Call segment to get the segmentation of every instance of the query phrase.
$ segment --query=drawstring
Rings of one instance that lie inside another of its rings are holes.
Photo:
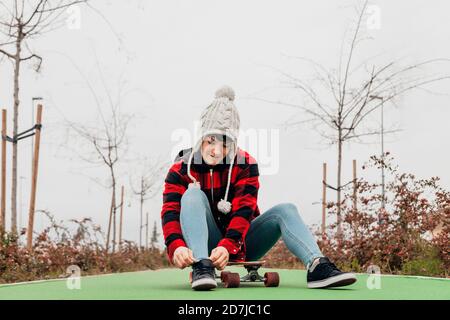
[[[193,182],[191,182],[188,186],[188,188],[200,188],[200,183],[192,176],[190,171],[190,167],[192,160],[193,156],[197,149],[199,144],[201,143],[202,139],[199,140],[199,141],[193,149],[189,157],[187,168],[187,173],[189,177]]]
[[[237,147],[234,145],[233,155],[230,166],[228,174],[227,189],[226,187],[225,197],[219,201],[218,206],[219,211],[220,211],[225,214],[229,213],[231,210],[231,204],[228,200],[227,202],[229,187],[230,187],[232,168],[233,170],[234,157],[236,156],[237,152]]]

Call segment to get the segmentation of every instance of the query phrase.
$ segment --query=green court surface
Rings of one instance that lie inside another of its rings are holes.
[[[193,291],[188,282],[188,275],[190,270],[186,268],[185,270],[169,269],[81,277],[80,282],[80,289],[68,289],[67,279],[7,285],[0,285],[0,299],[50,299],[54,300],[65,299],[148,299],[169,300],[189,299],[248,300],[255,299],[306,300],[349,299],[353,300],[370,299],[450,299],[450,279],[382,275],[380,278],[381,288],[368,289],[367,282],[369,275],[359,274],[357,283],[347,287],[328,289],[308,289],[306,285],[306,274],[304,270],[284,270],[262,269],[262,274],[266,271],[278,271],[280,275],[280,287],[267,288],[261,283],[242,283],[239,288],[224,288],[220,283],[215,290],[204,292]],[[245,269],[238,267],[230,267],[226,269],[244,275]],[[374,280],[371,284],[377,284]]]

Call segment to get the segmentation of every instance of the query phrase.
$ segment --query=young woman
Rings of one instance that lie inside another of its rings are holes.
[[[301,218],[295,205],[291,203],[278,204],[261,214],[257,204],[257,197],[259,186],[259,174],[257,161],[250,155],[237,146],[240,123],[240,118],[234,104],[234,92],[228,85],[217,90],[214,101],[201,114],[201,137],[193,148],[182,150],[178,155],[166,176],[163,194],[163,205],[161,214],[164,238],[170,262],[181,269],[189,266],[193,267],[192,288],[196,290],[207,290],[217,287],[214,269],[223,270],[228,261],[255,261],[264,256],[281,236],[288,249],[307,266],[307,282],[309,288],[318,288],[343,286],[355,283],[356,277],[351,273],[341,272],[328,258],[324,257],[311,233]]]

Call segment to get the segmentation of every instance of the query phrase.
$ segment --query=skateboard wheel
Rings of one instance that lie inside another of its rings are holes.
[[[235,288],[239,287],[240,283],[240,275],[237,273],[228,272],[223,275],[223,279],[222,281],[224,285],[224,287],[229,288]]]
[[[224,277],[225,275],[230,273],[230,271],[222,271],[220,275],[221,281],[224,282]]]
[[[268,272],[264,274],[265,281],[264,279],[264,285],[267,287],[278,287],[279,283],[279,274],[276,272]]]

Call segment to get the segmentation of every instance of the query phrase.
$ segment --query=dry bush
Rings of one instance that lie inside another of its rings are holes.
[[[353,209],[353,189],[347,188],[341,206],[343,217],[343,237],[340,242],[336,237],[337,231],[337,224],[328,225],[327,235],[323,239],[319,229],[315,233],[323,253],[345,271],[366,272],[369,265],[377,265],[382,272],[394,274],[405,274],[448,277],[450,268],[450,193],[438,185],[439,178],[419,179],[414,174],[399,173],[398,167],[392,164],[394,159],[387,152],[383,159],[373,155],[362,170],[367,170],[371,168],[379,170],[383,165],[391,181],[386,185],[385,210],[381,209],[381,201],[380,184],[367,182],[363,179],[357,180],[357,210]],[[301,262],[291,253],[280,239],[274,247],[262,258],[268,262],[268,267],[285,268],[304,268]],[[337,205],[331,201],[328,205],[330,219],[336,217]]]
[[[99,226],[93,224],[90,218],[86,218],[79,220],[70,220],[78,226],[72,234],[67,227],[56,223],[54,219],[48,212],[44,212],[50,219],[52,224],[35,237],[32,253],[28,251],[25,246],[21,244],[21,238],[26,233],[25,228],[17,237],[10,233],[5,233],[1,239],[0,252],[0,283],[5,283],[36,280],[63,277],[67,276],[66,271],[69,266],[76,265],[81,269],[82,275],[143,270],[148,269],[157,269],[169,265],[165,253],[156,248],[145,249],[130,241],[124,241],[120,249],[113,253],[106,251],[102,243],[104,239],[103,234]]]
[[[381,209],[381,203],[382,197],[379,191],[380,184],[370,183],[361,179],[357,183],[357,196],[358,202],[357,209],[353,209],[353,190],[347,190],[341,206],[344,215],[343,224],[344,233],[341,241],[335,238],[337,228],[336,223],[328,226],[327,238],[319,240],[319,244],[325,254],[335,261],[337,265],[346,270],[366,271],[368,266],[373,264],[379,266],[382,272],[398,274],[410,274],[448,277],[450,267],[449,251],[450,211],[450,193],[438,185],[439,178],[419,179],[414,174],[399,173],[398,167],[392,165],[394,159],[386,152],[384,159],[372,156],[367,164],[363,166],[363,171],[372,168],[380,169],[383,165],[390,179],[386,186],[385,209]],[[330,215],[334,215],[336,211],[336,203],[329,203]]]
[[[281,238],[269,251],[261,260],[266,260],[266,266],[272,268],[300,269],[305,269],[305,267],[301,261],[288,250],[288,249]]]

